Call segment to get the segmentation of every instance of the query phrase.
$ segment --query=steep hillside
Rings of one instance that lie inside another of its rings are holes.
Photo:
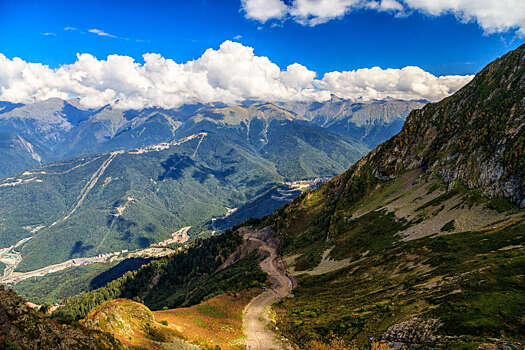
[[[97,331],[91,331],[79,326],[71,326],[54,321],[43,317],[43,315],[38,313],[27,306],[24,301],[13,292],[0,287],[0,348],[5,349],[18,349],[22,350],[37,349],[47,350],[64,349],[98,349],[125,349],[125,347],[111,335]]]
[[[304,116],[315,124],[327,129],[342,136],[354,139],[359,140],[371,148],[373,148],[398,133],[401,129],[408,114],[413,110],[423,107],[428,101],[381,100],[368,102],[356,102],[332,96],[331,100],[320,103],[316,102],[312,103],[299,102],[293,103],[283,103],[282,106]]]
[[[81,106],[77,100],[66,101],[56,98],[47,100],[26,105],[18,104],[8,104],[0,110],[0,125],[4,133],[10,134],[14,138],[24,140],[25,149],[19,152],[19,157],[27,153],[35,160],[31,163],[13,163],[10,168],[0,169],[0,177],[10,175],[37,165],[79,156],[91,154],[131,148],[173,140],[173,130],[180,125],[181,121],[175,121],[170,117],[177,112],[158,109],[147,109],[140,111],[129,111],[114,109],[111,105],[98,109],[87,109]],[[6,151],[10,149],[3,147]]]
[[[317,210],[334,217],[326,222],[333,226],[336,218],[341,219],[345,212],[351,214],[359,205],[364,203],[363,197],[387,185],[391,181],[411,172],[425,175],[429,180],[443,181],[451,196],[459,192],[458,187],[462,185],[476,193],[500,202],[505,202],[505,198],[520,206],[524,206],[525,135],[523,130],[525,110],[523,99],[525,95],[525,45],[492,63],[476,76],[473,81],[453,95],[436,104],[429,104],[422,109],[411,112],[400,133],[375,149],[345,172],[334,179],[318,191],[311,193],[286,208],[284,212],[300,211],[317,206]],[[412,184],[407,184],[406,189],[413,189]],[[319,219],[311,216],[310,222]]]
[[[67,102],[59,99],[50,99],[45,101],[27,105],[17,104],[9,104],[0,110],[0,127],[5,135],[9,135],[12,140],[17,140],[20,145],[13,145],[5,142],[0,145],[2,152],[2,161],[9,166],[0,168],[0,178],[59,158],[59,154],[64,152],[64,144],[67,138],[67,134],[76,126],[89,117],[89,111],[82,110]],[[20,160],[26,158],[25,162]]]
[[[264,221],[261,225],[273,224],[280,237],[291,272],[299,277],[299,286],[295,291],[295,298],[282,301],[277,308],[279,318],[278,327],[284,335],[303,346],[311,340],[321,339],[328,343],[332,334],[363,346],[373,337],[398,345],[455,348],[475,348],[480,345],[499,346],[504,342],[517,347],[525,341],[522,316],[525,311],[524,249],[525,241],[524,183],[525,49],[525,44],[487,66],[472,82],[452,96],[411,113],[400,133],[375,149],[348,170],[317,190],[306,193]]]
[[[354,177],[359,175],[367,165],[378,177],[395,177],[396,173],[411,169],[419,168],[437,174],[447,183],[461,182],[470,188],[477,190],[489,197],[505,197],[520,205],[525,206],[524,198],[525,156],[525,133],[524,126],[525,106],[523,102],[525,95],[525,47],[521,46],[489,65],[478,74],[473,81],[453,95],[438,103],[426,105],[423,109],[414,111],[399,134],[387,143],[379,147],[353,168]]]
[[[122,276],[127,272],[137,270],[142,266],[152,261],[152,259],[144,258],[128,258],[123,260],[112,260],[105,262],[73,267],[48,274],[44,276],[36,276],[32,278],[28,278],[9,287],[24,299],[40,305],[53,305],[60,302],[63,299],[101,287]]]
[[[39,166],[42,160],[38,150],[29,142],[20,136],[14,133],[3,131],[0,134],[0,146],[2,161],[2,167],[0,177],[10,174],[18,173],[20,170],[32,168]]]
[[[291,113],[272,104],[256,104],[246,107],[239,106],[207,109],[200,109],[177,130],[176,134],[181,137],[203,131],[223,135],[238,144],[245,144],[267,160],[275,164],[278,172],[289,179],[302,179],[316,177],[316,174],[328,173],[346,163],[356,161],[369,150],[365,145],[353,139],[343,140],[334,133],[325,130],[306,121],[304,117]]]

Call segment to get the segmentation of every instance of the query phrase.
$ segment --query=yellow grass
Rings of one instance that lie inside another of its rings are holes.
[[[154,316],[157,322],[167,321],[170,328],[185,336],[186,340],[194,344],[202,346],[214,347],[218,345],[223,350],[230,350],[245,349],[243,336],[242,323],[242,314],[243,310],[253,297],[260,293],[260,290],[254,289],[234,294],[222,294],[198,305],[186,308],[182,308],[162,311],[155,311]]]

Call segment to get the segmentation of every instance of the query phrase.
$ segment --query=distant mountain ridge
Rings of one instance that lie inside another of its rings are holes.
[[[400,129],[408,110],[422,106],[421,102],[405,101],[388,101],[357,104],[347,100],[334,98],[324,103],[300,103],[274,104],[257,101],[247,102],[237,106],[229,106],[222,103],[196,104],[184,105],[174,109],[150,108],[139,110],[126,110],[118,109],[118,103],[95,109],[87,109],[81,106],[77,98],[67,101],[56,98],[25,105],[6,102],[0,102],[0,127],[3,132],[0,136],[0,159],[11,165],[0,168],[0,177],[11,175],[43,164],[80,156],[138,147],[168,141],[189,135],[196,124],[208,122],[220,125],[245,125],[252,138],[260,136],[264,139],[265,135],[256,135],[252,132],[259,127],[259,121],[250,128],[251,120],[273,120],[304,121],[325,128],[344,137],[349,142],[359,142],[372,147],[385,140]],[[351,114],[347,113],[350,108]]]
[[[331,100],[321,103],[317,102],[309,103],[305,102],[285,103],[279,104],[282,106],[304,116],[315,124],[328,129],[340,135],[363,142],[369,147],[372,148],[385,141],[399,132],[404,123],[405,119],[412,110],[423,107],[429,101],[421,100],[406,101],[390,99],[365,102],[357,102],[345,99],[332,95]]]

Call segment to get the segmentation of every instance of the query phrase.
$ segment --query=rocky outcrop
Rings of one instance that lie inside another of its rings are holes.
[[[434,347],[438,339],[436,333],[442,324],[438,319],[430,319],[426,320],[416,317],[394,325],[388,328],[380,337],[372,339],[373,342],[386,343],[388,344],[389,348],[397,350],[406,349],[430,349]]]
[[[378,337],[371,338],[371,342],[381,344],[386,344],[388,348],[393,350],[440,349],[446,349],[450,347],[450,344],[456,342],[465,337],[445,336],[439,334],[439,330],[442,325],[439,319],[424,319],[415,317],[405,321],[394,325],[390,327],[382,334]],[[515,350],[522,349],[522,345],[518,343],[513,343],[505,342],[495,339],[486,339],[486,342],[480,344],[479,349],[488,350]]]

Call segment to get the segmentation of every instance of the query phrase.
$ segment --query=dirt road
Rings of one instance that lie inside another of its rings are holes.
[[[261,269],[268,274],[271,285],[271,289],[269,289],[253,299],[246,307],[244,311],[243,324],[244,331],[246,335],[246,346],[248,350],[265,350],[276,349],[274,350],[293,349],[287,345],[273,332],[266,327],[271,321],[268,314],[269,307],[280,299],[291,294],[293,284],[289,277],[283,272],[279,268],[277,263],[279,258],[276,248],[270,244],[256,237],[253,237],[251,233],[247,233],[244,240],[249,240],[260,244],[259,248],[259,252],[269,254],[260,264]]]

